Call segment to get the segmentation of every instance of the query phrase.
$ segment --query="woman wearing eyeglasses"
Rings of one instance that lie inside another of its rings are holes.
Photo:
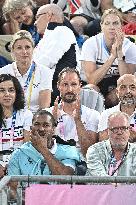
[[[46,67],[46,68],[40,65],[38,65],[33,62],[32,61],[32,57],[34,45],[33,40],[31,35],[28,31],[20,30],[20,31],[15,34],[14,33],[13,39],[11,43],[11,54],[14,60],[15,61],[11,64],[7,65],[0,69],[0,73],[2,74],[3,73],[10,74],[14,76],[18,79],[22,86],[25,94],[25,106],[26,108],[31,110],[34,114],[37,110],[41,108],[45,108],[50,106],[51,97],[52,83],[52,73],[50,69]]]
[[[10,155],[15,149],[21,146],[24,142],[29,140],[29,137],[30,127],[32,123],[32,115],[31,111],[24,109],[24,103],[25,103],[23,90],[18,80],[14,77],[8,74],[1,74],[0,77],[0,175],[1,173],[1,169],[3,166],[3,171],[5,166],[8,162]]]

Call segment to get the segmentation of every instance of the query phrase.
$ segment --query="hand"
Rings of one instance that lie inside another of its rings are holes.
[[[72,115],[74,117],[75,121],[77,120],[81,120],[81,106],[80,97],[78,96],[75,104],[75,108]]]
[[[53,115],[56,122],[57,122],[58,119],[60,115],[60,113],[58,105],[59,103],[58,104],[59,100],[59,96],[57,96],[56,101],[55,99],[54,106],[52,112]]]
[[[47,132],[44,136],[40,136],[38,132],[38,131],[33,128],[33,129],[30,136],[31,136],[30,139],[31,137],[31,141],[33,145],[38,151],[39,152],[41,153],[45,150],[51,149],[54,143],[54,139],[52,139],[52,133]]]
[[[117,42],[115,41],[112,46],[111,53],[111,54],[114,58],[115,60],[117,57]]]
[[[124,39],[124,34],[121,29],[118,29],[116,32],[116,36],[115,40],[116,38],[115,42],[116,40],[117,52],[117,57],[119,57],[119,58],[123,56],[122,47]]]

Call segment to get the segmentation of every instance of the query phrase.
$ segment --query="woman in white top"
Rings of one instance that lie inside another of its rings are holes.
[[[46,68],[42,66],[39,66],[33,62],[32,61],[32,57],[34,45],[33,40],[31,35],[28,31],[20,30],[20,31],[15,34],[14,33],[13,39],[11,43],[11,53],[14,60],[15,61],[11,64],[7,65],[0,69],[0,74],[10,74],[14,76],[18,79],[22,86],[24,90],[26,102],[26,108],[32,110],[30,111],[35,112],[39,109],[42,108],[46,108],[50,106],[51,97],[52,83],[52,73],[50,69],[46,67]]]
[[[22,88],[18,80],[14,77],[8,74],[3,74],[1,75],[0,76],[0,165],[3,166],[8,162],[10,154],[12,153],[12,151],[21,146],[24,142],[29,140],[30,128],[32,124],[32,118],[33,116],[31,111],[29,110],[24,109],[25,100],[24,99],[24,93]]]
[[[93,84],[99,87],[107,102],[109,103],[111,98],[112,104],[113,102],[114,96],[117,80],[119,77],[126,73],[130,73],[134,74],[136,66],[136,45],[126,38],[125,38],[123,33],[121,29],[122,27],[122,22],[120,14],[117,10],[112,8],[105,11],[101,19],[101,25],[102,33],[96,35],[86,40],[86,41],[83,45],[82,50],[82,54],[81,58],[83,67],[89,84]],[[115,101],[117,104],[116,100]]]

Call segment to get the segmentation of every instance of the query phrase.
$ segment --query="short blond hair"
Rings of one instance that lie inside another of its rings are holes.
[[[122,24],[123,20],[121,13],[117,10],[118,9],[112,8],[110,9],[105,10],[101,18],[101,24],[103,24],[105,17],[111,14],[113,14],[119,17],[119,18]]]
[[[31,8],[35,8],[36,7],[36,3],[33,2],[33,0],[5,0],[5,1],[2,8],[3,15],[7,21],[9,18],[9,14],[17,10],[19,10],[25,7],[30,6]]]
[[[33,47],[34,47],[34,42],[31,34],[29,34],[31,33],[25,30],[21,30],[19,31],[13,35],[13,37],[11,43],[10,42],[11,49],[14,49],[14,45],[17,40],[26,39],[30,41]]]

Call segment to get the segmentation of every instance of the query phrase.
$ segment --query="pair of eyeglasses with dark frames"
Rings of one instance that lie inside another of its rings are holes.
[[[109,130],[115,134],[118,133],[119,129],[121,132],[124,132],[130,129],[128,128],[130,127],[124,126],[120,126],[122,127],[113,127],[109,129]]]

